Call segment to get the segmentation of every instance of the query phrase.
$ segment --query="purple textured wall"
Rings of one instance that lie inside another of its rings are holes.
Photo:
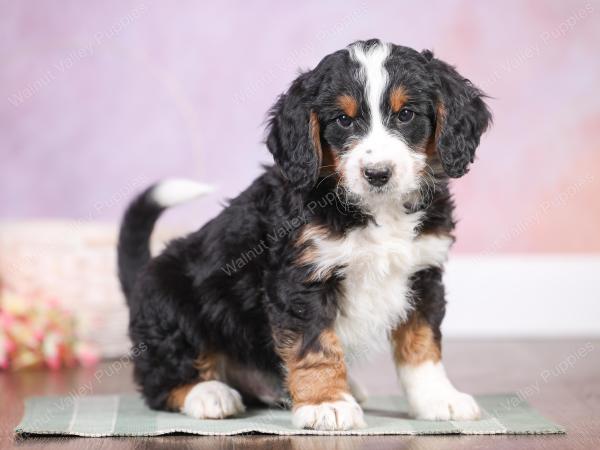
[[[189,176],[220,185],[219,192],[170,216],[170,220],[199,224],[219,211],[221,199],[235,195],[259,173],[259,163],[271,161],[261,142],[265,112],[301,69],[314,66],[324,55],[359,39],[374,37],[418,48],[433,48],[438,56],[452,63],[491,95],[496,124],[483,140],[478,161],[469,176],[455,183],[460,218],[458,251],[600,251],[599,221],[600,111],[600,3],[596,1],[449,1],[428,3],[388,1],[212,2],[109,1],[85,3],[77,1],[0,1],[0,218],[63,218],[116,221],[131,194],[155,179],[168,176]]]

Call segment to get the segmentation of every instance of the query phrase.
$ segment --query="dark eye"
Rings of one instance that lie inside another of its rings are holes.
[[[398,118],[402,123],[406,123],[410,122],[413,118],[414,117],[414,113],[413,111],[406,108],[402,108],[398,113]]]
[[[353,122],[353,119],[350,117],[344,114],[336,118],[339,125],[343,127],[343,128],[347,128],[351,126]]]

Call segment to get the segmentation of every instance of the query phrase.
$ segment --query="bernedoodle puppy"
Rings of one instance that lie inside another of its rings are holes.
[[[205,193],[206,186],[188,180],[167,180],[152,186],[132,202],[124,217],[119,242],[120,279],[130,310],[130,336],[134,345],[145,345],[135,358],[135,377],[150,408],[179,411],[198,419],[226,418],[244,412],[244,403],[290,404],[295,426],[321,430],[344,430],[364,426],[361,389],[348,376],[347,363],[390,348],[413,416],[433,420],[467,420],[479,417],[479,409],[472,396],[459,392],[448,379],[441,361],[440,326],[446,309],[441,272],[453,239],[453,201],[448,188],[448,180],[465,174],[491,118],[482,92],[453,68],[432,54],[374,40],[356,42],[324,58],[314,69],[301,74],[271,109],[266,144],[276,161],[217,216],[199,230],[169,243],[159,256],[151,257],[148,243],[155,222],[164,209]]]

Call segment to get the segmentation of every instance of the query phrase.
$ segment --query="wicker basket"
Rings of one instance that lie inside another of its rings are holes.
[[[129,348],[127,333],[128,312],[117,280],[116,256],[117,227],[113,225],[87,222],[22,222],[0,223],[0,280],[16,293],[26,295],[39,292],[57,299],[62,306],[72,312],[77,320],[77,332],[80,338],[95,345],[103,357],[117,357],[127,352]],[[173,233],[162,233],[153,240],[153,247],[156,251]]]

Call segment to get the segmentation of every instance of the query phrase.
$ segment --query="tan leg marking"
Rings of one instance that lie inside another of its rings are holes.
[[[321,349],[317,351],[310,351],[303,355],[299,355],[301,339],[295,338],[288,339],[284,342],[279,343],[278,350],[288,369],[287,382],[289,391],[295,408],[308,404],[316,404],[341,400],[344,394],[348,394],[349,390],[347,378],[347,371],[342,348],[338,338],[332,330],[326,330],[321,335],[319,340]]]
[[[393,347],[394,357],[396,364],[402,364],[417,365],[427,361],[439,362],[441,358],[441,351],[440,344],[435,338],[433,331],[428,323],[422,317],[419,313],[415,312],[406,323],[400,325],[392,331],[391,339]]]
[[[429,325],[419,313],[415,312],[407,322],[397,327],[392,334],[392,341],[399,379],[406,395],[411,415],[419,419],[434,420],[472,420],[479,417],[480,412],[476,402],[472,397],[457,390],[448,379],[441,361],[441,351],[440,344]]]

